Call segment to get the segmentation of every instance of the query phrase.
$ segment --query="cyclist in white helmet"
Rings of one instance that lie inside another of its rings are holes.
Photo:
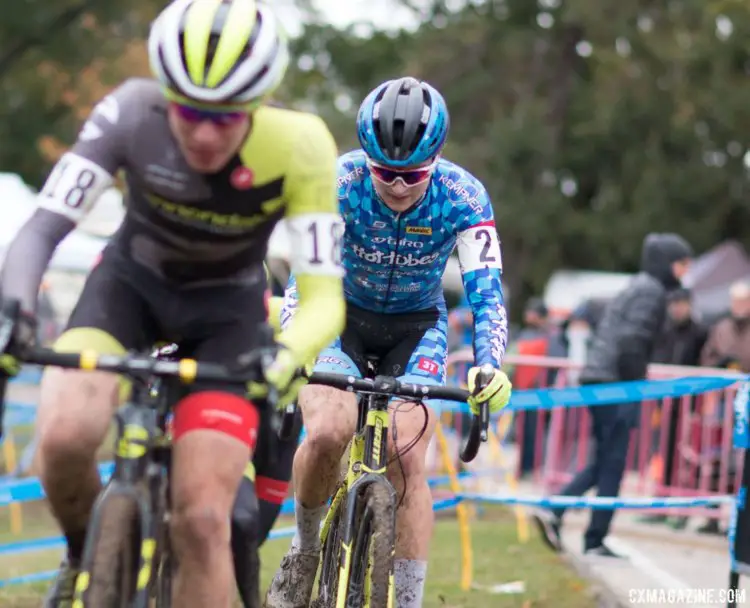
[[[300,386],[293,373],[343,330],[344,314],[340,259],[340,226],[335,190],[337,149],[328,128],[317,116],[269,106],[265,102],[284,76],[289,59],[284,35],[270,8],[253,0],[178,0],[168,5],[153,23],[148,49],[155,80],[126,80],[96,106],[72,148],[59,160],[40,194],[39,207],[9,247],[0,279],[2,298],[20,300],[26,329],[33,329],[40,280],[58,244],[82,220],[122,169],[127,183],[126,217],[89,277],[63,334],[54,345],[60,351],[94,350],[110,354],[149,349],[157,341],[177,342],[182,355],[229,365],[258,345],[267,316],[264,259],[271,231],[281,218],[286,218],[294,248],[291,261],[302,304],[293,322],[275,339],[276,357],[265,378],[280,394],[279,406],[294,398]],[[264,400],[249,401],[241,387],[194,385],[175,407],[172,483],[172,545],[178,559],[173,604],[182,608],[229,608],[234,592],[230,542],[230,514],[243,473],[268,418]],[[44,606],[70,608],[90,512],[101,486],[95,467],[96,450],[104,439],[120,395],[116,376],[48,368],[43,378],[37,428],[40,475],[53,512],[67,540],[67,555]]]

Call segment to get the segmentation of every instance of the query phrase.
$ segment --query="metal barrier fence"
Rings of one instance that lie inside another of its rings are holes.
[[[641,400],[639,426],[632,431],[622,492],[626,495],[679,497],[702,496],[724,496],[735,493],[742,474],[742,452],[733,447],[733,427],[732,404],[742,375],[722,369],[663,365],[650,365],[649,380],[668,380],[687,377],[725,379],[729,385],[697,395]],[[517,456],[516,477],[531,476],[547,493],[554,494],[586,463],[590,448],[590,417],[586,408],[553,407],[548,410],[514,412],[513,431]],[[539,388],[571,386],[570,379],[576,377],[581,367],[566,359],[535,356],[508,355],[505,362],[535,377]],[[727,518],[727,511],[713,507],[670,508],[670,514],[711,518]],[[449,374],[460,374],[473,360],[473,352],[464,349],[449,356]]]

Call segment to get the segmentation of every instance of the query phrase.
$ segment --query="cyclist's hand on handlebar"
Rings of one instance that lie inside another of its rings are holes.
[[[21,364],[18,359],[18,355],[35,346],[37,330],[37,322],[35,317],[28,313],[21,312],[14,327],[14,331],[9,350],[0,355],[0,373],[10,376],[14,376],[18,374],[20,370]]]
[[[269,386],[273,388],[276,395],[276,399],[274,404],[277,409],[282,409],[296,400],[299,391],[307,382],[307,377],[297,375],[299,367],[296,358],[290,350],[283,345],[277,344],[272,348],[273,354],[263,362],[261,368],[266,384],[251,383],[247,386],[250,398],[266,398],[269,394]]]
[[[472,411],[475,415],[479,415],[479,405],[484,402],[488,402],[491,414],[499,411],[507,405],[510,399],[512,390],[512,385],[508,377],[504,371],[495,369],[492,379],[485,388],[474,394],[476,390],[476,380],[481,368],[479,367],[472,367],[468,373],[468,385],[469,389],[472,394],[468,399],[468,403]]]

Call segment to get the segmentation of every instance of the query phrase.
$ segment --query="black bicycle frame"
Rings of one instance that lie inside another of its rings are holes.
[[[117,434],[114,471],[110,480],[97,502],[97,507],[104,505],[109,496],[116,494],[126,494],[137,503],[140,526],[140,553],[137,582],[133,604],[134,608],[148,608],[150,591],[156,561],[160,556],[162,526],[164,522],[159,521],[168,505],[168,484],[171,450],[166,437],[167,419],[169,412],[169,383],[157,380],[147,386],[141,382],[133,382],[132,397],[116,414]],[[95,529],[99,526],[100,508],[94,508],[89,529]]]

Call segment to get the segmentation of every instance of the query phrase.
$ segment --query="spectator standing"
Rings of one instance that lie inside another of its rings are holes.
[[[565,348],[558,328],[550,323],[547,307],[540,297],[532,297],[527,301],[524,311],[524,325],[517,337],[511,344],[508,353],[523,355],[558,357],[565,357]],[[543,415],[537,411],[531,410],[518,417],[522,442],[520,469],[521,477],[531,473],[534,465],[535,443],[539,425]],[[542,366],[522,364],[507,370],[516,390],[539,388],[554,383],[557,370]],[[542,437],[546,436],[546,427],[542,431]]]
[[[701,364],[705,366],[729,369],[750,373],[750,281],[737,281],[730,286],[730,314],[717,321],[709,332],[708,338],[701,354]],[[702,421],[706,422],[711,418],[722,420],[732,404],[721,401],[717,410],[711,409],[702,412]],[[720,456],[710,460],[711,472],[710,486],[711,491],[719,491]],[[711,518],[696,531],[707,534],[721,534],[718,518]],[[730,479],[736,478],[736,471],[731,462],[729,471]],[[701,446],[701,452],[710,452],[716,449],[712,446]]]
[[[668,292],[679,287],[681,279],[688,270],[693,253],[689,244],[679,235],[651,233],[645,238],[642,250],[641,269],[624,290],[609,303],[598,325],[587,356],[587,362],[580,376],[581,384],[607,383],[643,379],[657,339],[665,320]],[[559,494],[578,497],[596,486],[599,496],[618,497],[626,462],[630,431],[638,422],[639,404],[618,405],[589,407],[592,445],[594,449],[589,462]],[[584,538],[584,553],[610,557],[620,557],[604,544],[614,514],[614,510],[592,510],[591,520]],[[560,530],[565,509],[541,510],[534,518],[549,546],[558,552],[562,549]]]
[[[730,288],[730,315],[721,319],[711,328],[701,356],[701,364],[708,367],[732,368],[745,372],[750,372],[750,284],[746,281],[740,281],[733,284]]]
[[[683,366],[698,366],[701,362],[701,354],[707,339],[708,331],[706,326],[695,318],[692,306],[690,290],[683,288],[675,290],[668,295],[668,316],[664,328],[657,341],[652,362]],[[667,487],[674,484],[675,462],[678,447],[677,443],[680,406],[679,400],[672,400],[672,405],[668,412],[666,456],[663,466],[662,483]],[[661,514],[654,514],[642,518],[643,523],[668,523],[668,516]],[[674,527],[680,529],[687,525],[687,517],[679,517],[674,520]],[[690,402],[692,411],[695,399],[687,398]],[[660,403],[663,416],[666,410]]]

